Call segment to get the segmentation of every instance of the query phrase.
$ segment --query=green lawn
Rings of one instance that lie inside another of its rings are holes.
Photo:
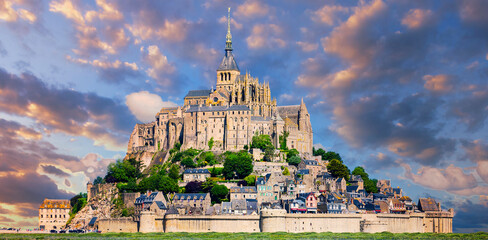
[[[92,233],[88,234],[0,234],[0,239],[93,239],[97,238],[118,239],[205,239],[227,239],[232,238],[232,240],[245,239],[318,239],[322,238],[329,239],[488,239],[488,232],[483,232],[464,234],[458,233],[444,234],[422,233],[406,233],[394,234],[385,232],[372,234],[364,233],[289,233],[280,232],[276,233],[150,233],[146,234],[140,233],[118,233],[96,234]]]

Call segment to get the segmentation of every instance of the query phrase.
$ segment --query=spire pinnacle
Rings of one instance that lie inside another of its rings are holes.
[[[226,50],[232,50],[232,37],[230,29],[230,24],[231,20],[230,15],[230,9],[231,9],[229,6],[228,11],[228,26],[226,38]]]

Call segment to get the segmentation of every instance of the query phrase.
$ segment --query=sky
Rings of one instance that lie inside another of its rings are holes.
[[[227,19],[227,8],[231,7],[231,21],[234,55],[241,70],[270,84],[272,94],[280,105],[296,105],[303,98],[311,115],[315,146],[340,153],[349,169],[362,165],[373,178],[391,180],[393,187],[399,186],[415,201],[420,197],[433,197],[442,203],[444,209],[455,208],[454,232],[488,231],[488,21],[488,1],[409,1],[405,0],[343,1],[266,1],[244,0],[173,1],[59,0],[0,0],[0,193],[0,226],[36,227],[38,220],[38,208],[44,198],[68,198],[85,191],[87,182],[104,175],[108,164],[124,157],[129,137],[136,123],[150,122],[161,107],[182,105],[187,90],[215,88],[217,68],[224,54]]]

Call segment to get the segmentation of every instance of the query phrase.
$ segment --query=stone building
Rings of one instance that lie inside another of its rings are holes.
[[[183,181],[186,183],[193,181],[197,181],[204,182],[208,178],[212,175],[211,174],[208,169],[186,169],[183,174]]]
[[[313,142],[313,134],[308,111],[303,99],[299,105],[287,106],[277,106],[276,99],[272,99],[269,83],[261,83],[258,78],[252,76],[248,73],[242,74],[233,53],[232,44],[232,38],[229,24],[226,39],[225,54],[216,72],[216,83],[215,88],[204,90],[191,90],[185,97],[183,106],[162,109],[155,116],[155,121],[143,124],[136,124],[130,138],[128,146],[128,154],[143,150],[152,152],[171,149],[176,142],[180,142],[183,149],[193,148],[200,149],[210,149],[208,142],[212,139],[214,143],[212,150],[223,151],[238,151],[250,145],[252,138],[256,133],[269,135],[275,147],[279,147],[279,137],[288,132],[287,144],[288,148],[296,148],[300,153],[311,155]],[[227,21],[230,22],[230,15]]]
[[[71,209],[70,200],[48,199],[44,199],[43,203],[39,206],[39,228],[49,230],[58,230],[64,228],[69,218],[69,213]]]

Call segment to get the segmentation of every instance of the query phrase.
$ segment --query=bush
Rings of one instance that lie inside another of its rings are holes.
[[[170,169],[168,175],[171,178],[175,180],[178,180],[180,175],[179,170],[180,172],[180,168],[177,164],[173,164]]]
[[[222,175],[223,170],[224,169],[220,167],[216,167],[214,166],[211,170],[210,168],[211,177],[214,177]]]
[[[196,166],[192,158],[190,157],[184,157],[186,158],[181,161],[181,165],[188,168],[195,168]]]
[[[301,162],[301,158],[298,156],[294,156],[292,157],[287,159],[288,164],[290,165],[299,166],[297,165]]]
[[[274,149],[274,145],[273,145],[270,137],[271,136],[262,134],[263,135],[257,135],[253,136],[251,146],[251,148],[258,148],[262,150],[263,152],[268,148]]]
[[[197,181],[190,181],[192,182],[188,182],[185,187],[185,192],[188,193],[199,193],[203,192],[202,183],[203,182]]]
[[[243,179],[247,182],[247,186],[255,186],[256,178],[256,176],[254,175],[250,175],[246,177]]]

